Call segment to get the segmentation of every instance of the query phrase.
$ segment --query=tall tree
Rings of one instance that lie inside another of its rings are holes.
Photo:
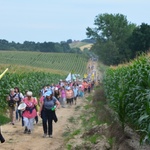
[[[132,34],[128,40],[129,46],[131,50],[132,48],[132,55],[133,59],[135,57],[137,53],[146,52],[150,49],[150,25],[143,23],[142,24],[134,29]]]
[[[110,62],[109,64],[111,64],[113,61],[113,64],[117,64],[121,62],[122,61],[124,61],[130,57],[129,55],[130,55],[126,41],[130,35],[131,35],[134,28],[135,28],[135,24],[133,24],[129,23],[124,15],[120,14],[110,14],[104,13],[106,14],[102,14],[98,15],[94,21],[95,28],[92,28],[88,27],[87,30],[86,35],[87,33],[88,38],[94,38],[96,41],[96,47],[95,52],[100,56],[101,54],[107,56],[104,58],[103,56],[103,61],[105,64],[105,59],[107,59],[107,63]],[[107,53],[108,54],[113,53],[114,51],[114,53],[111,58],[111,56],[109,57],[110,61],[108,61]],[[113,47],[112,49],[110,45],[114,46]],[[118,56],[114,57],[114,54],[116,55]]]

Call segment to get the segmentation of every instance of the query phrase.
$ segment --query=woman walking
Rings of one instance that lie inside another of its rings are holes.
[[[25,128],[24,133],[26,133],[30,134],[33,129],[34,120],[37,115],[36,109],[37,101],[33,96],[32,98],[32,92],[30,91],[27,92],[27,97],[24,98],[23,101],[26,105],[26,109],[24,110],[22,114]]]
[[[63,108],[65,108],[66,98],[66,91],[64,86],[62,86],[60,90],[60,96],[61,94],[60,101],[60,102]]]
[[[51,138],[52,138],[53,130],[53,119],[56,123],[57,122],[57,118],[55,113],[55,109],[60,107],[60,103],[59,102],[53,95],[51,91],[49,91],[45,93],[45,97],[43,101],[41,101],[40,112],[39,111],[39,116],[41,116],[42,120],[44,134],[43,137],[46,137],[47,135]]]
[[[15,109],[16,116],[16,120],[19,120],[19,122],[22,117],[21,110],[18,110],[18,107],[22,101],[24,97],[22,93],[20,91],[18,87],[15,87],[14,90],[16,94],[15,98],[17,99],[16,106],[16,111]]]
[[[73,103],[73,100],[74,94],[73,90],[69,87],[68,87],[66,92],[66,96],[67,104],[70,104],[70,107]]]

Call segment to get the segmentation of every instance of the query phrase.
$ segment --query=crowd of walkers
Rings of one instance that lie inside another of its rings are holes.
[[[18,87],[15,87],[11,89],[9,95],[7,96],[7,100],[9,109],[10,119],[11,120],[10,124],[14,125],[17,120],[21,122],[24,127],[24,133],[27,134],[31,134],[33,130],[33,127],[34,123],[38,123],[39,117],[40,116],[42,120],[43,131],[44,133],[43,137],[47,137],[48,135],[51,139],[52,138],[53,132],[53,121],[56,122],[58,121],[57,116],[55,110],[58,109],[63,108],[70,107],[77,104],[77,99],[81,97],[82,99],[86,93],[90,93],[94,86],[95,82],[93,81],[82,80],[76,81],[64,81],[60,80],[58,84],[54,85],[55,84],[47,85],[43,86],[41,90],[39,90],[39,98],[34,97],[35,92],[33,94],[31,90],[29,91],[24,91],[24,94],[20,91]]]

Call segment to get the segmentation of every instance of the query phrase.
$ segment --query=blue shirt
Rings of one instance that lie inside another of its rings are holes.
[[[53,95],[52,99],[48,100],[47,98],[44,98],[44,108],[49,109],[47,110],[51,110],[55,105],[57,100]]]

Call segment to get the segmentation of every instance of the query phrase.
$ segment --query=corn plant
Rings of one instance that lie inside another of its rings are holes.
[[[53,70],[60,71],[64,74],[66,74],[66,75],[73,70],[77,73],[76,74],[84,75],[86,72],[86,68],[88,59],[83,55],[81,54],[62,53],[50,53],[32,52],[14,51],[0,51],[0,64],[11,64],[11,67],[18,64],[18,65],[25,66],[30,66],[40,68],[50,69],[49,68]]]
[[[141,134],[142,140],[143,142],[150,141],[150,62],[150,58],[146,56],[142,55],[127,65],[120,66],[115,69],[114,68],[110,68],[105,72],[104,81],[105,91],[106,95],[111,107],[117,112],[119,120],[121,121],[122,125],[123,129],[124,128],[126,123],[127,124],[131,125]]]
[[[28,73],[21,74],[13,73],[15,74],[7,73],[6,74],[0,81],[1,88],[0,89],[0,98],[1,96],[0,103],[1,104],[0,107],[3,108],[7,108],[6,96],[9,94],[9,90],[12,88],[17,87],[15,86],[19,87],[22,93],[25,94],[24,92],[27,90],[31,90],[33,92],[34,96],[39,97],[39,92],[42,87],[42,86],[53,83],[57,83],[59,80],[64,78],[65,77],[57,74],[53,74],[40,72],[32,72]]]

